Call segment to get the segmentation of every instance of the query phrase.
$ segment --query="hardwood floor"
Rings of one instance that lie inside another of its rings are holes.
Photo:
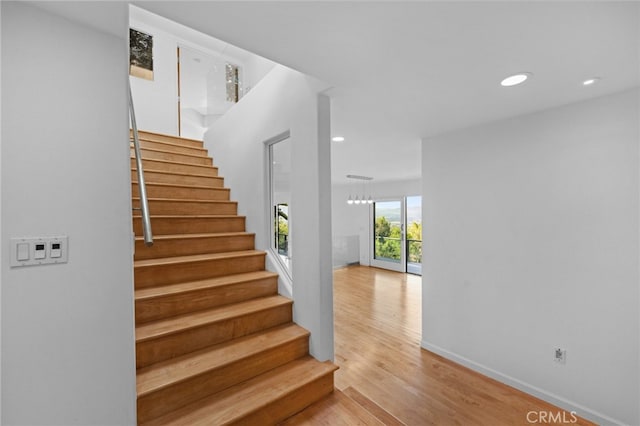
[[[335,270],[334,276],[335,363],[341,368],[335,374],[336,392],[328,398],[288,420],[287,425],[436,425],[492,425],[563,424],[588,425],[593,424],[536,398],[486,377],[420,348],[421,328],[421,277],[397,273],[380,269],[357,266]],[[560,424],[549,421],[551,415]]]

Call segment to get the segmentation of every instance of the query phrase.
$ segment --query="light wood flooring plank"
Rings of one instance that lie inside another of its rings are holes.
[[[384,426],[385,424],[364,408],[352,399],[339,390],[335,390],[332,394],[303,411],[281,423],[282,426],[306,426],[310,425],[317,426]]]
[[[421,329],[421,277],[372,268],[358,266],[335,270],[334,275],[335,355],[336,363],[340,368],[335,374],[335,386],[349,395],[347,389],[353,388],[377,407],[406,425],[475,425],[506,426],[527,424],[527,413],[531,411],[563,412],[559,408],[447,360],[420,347]],[[592,425],[587,421],[579,418],[576,425]],[[571,419],[571,413],[566,413],[564,418]]]

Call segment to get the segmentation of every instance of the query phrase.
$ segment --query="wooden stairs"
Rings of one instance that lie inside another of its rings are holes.
[[[237,215],[237,203],[230,201],[230,194],[202,142],[140,131],[141,148],[155,244],[147,248],[142,241],[142,227],[139,209],[133,212],[133,225],[136,236],[134,261],[137,383],[137,416],[139,425],[176,425],[277,424],[333,392],[333,373],[337,367],[329,362],[319,362],[310,356],[308,350],[309,332],[292,322],[292,301],[277,294],[277,275],[265,270],[265,253],[254,249],[254,235],[245,231],[245,218]],[[134,210],[139,205],[136,170],[132,147],[131,173]]]

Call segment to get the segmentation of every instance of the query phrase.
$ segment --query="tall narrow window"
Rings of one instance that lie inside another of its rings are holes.
[[[129,39],[130,47],[130,75],[149,80],[153,80],[153,36],[134,29],[130,29]]]
[[[271,249],[285,269],[290,271],[293,251],[291,236],[292,211],[291,200],[291,144],[288,131],[265,142],[267,151],[269,179],[269,211],[271,227]]]
[[[226,66],[226,85],[227,101],[235,103],[239,101],[240,97],[240,88],[239,67],[233,64],[227,63]]]

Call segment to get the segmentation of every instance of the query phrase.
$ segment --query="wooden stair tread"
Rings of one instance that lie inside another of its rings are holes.
[[[148,201],[174,202],[189,203],[194,203],[192,202],[199,203],[237,203],[236,201],[228,200],[208,200],[188,199],[184,199],[162,198],[148,198]],[[140,198],[136,197],[132,197],[132,201],[140,201]]]
[[[278,274],[264,270],[239,274],[229,275],[208,279],[167,285],[163,286],[139,289],[135,291],[135,301],[143,300],[161,296],[164,296],[208,288],[219,287],[257,280],[257,279],[278,277]]]
[[[234,218],[245,218],[245,216],[239,215],[222,214],[218,215],[150,215],[151,219],[213,219]]]
[[[335,389],[333,393],[316,402],[313,405],[280,423],[279,426],[319,425],[332,425],[336,423],[336,419],[339,419],[339,424],[344,425],[375,426],[407,426],[393,417],[387,417],[379,418],[344,392],[337,389]]]
[[[291,394],[304,385],[334,372],[337,368],[334,364],[327,362],[320,362],[310,357],[303,357],[247,381],[231,387],[211,396],[195,402],[173,412],[143,424],[156,426],[165,425],[188,425],[193,426],[219,424],[226,424],[240,420],[245,416]]]
[[[203,147],[195,147],[174,142],[160,141],[145,137],[139,137],[140,141],[152,142],[158,144],[166,145],[179,148],[184,148],[192,150],[202,151],[205,155],[207,153],[207,149]],[[130,147],[134,147],[133,143],[133,138],[130,138]]]
[[[204,141],[195,139],[178,136],[171,135],[162,133],[143,130],[138,130],[138,135],[141,140],[142,138],[141,134],[142,135],[153,135],[163,137],[170,138],[174,140],[181,140],[195,142],[204,143],[202,142]],[[132,135],[132,130],[130,130],[130,137],[134,137]]]
[[[196,177],[222,180],[224,178],[220,176],[209,176],[211,175],[193,173],[183,172],[171,171],[155,169],[148,168],[144,168],[144,173],[156,173],[161,174],[181,176]],[[132,167],[131,170],[133,172],[137,171],[137,169]],[[136,181],[132,181],[132,183],[134,182]]]
[[[219,233],[203,233],[173,234],[155,235],[154,240],[162,241],[163,240],[188,239],[211,238],[222,237],[232,237],[251,236],[255,236],[255,233],[243,232],[221,232]],[[143,241],[144,237],[140,236],[136,236],[136,241]]]
[[[186,207],[183,214],[179,214],[178,210],[163,215],[161,210],[156,214],[152,214],[151,218],[154,234],[158,236],[163,235],[187,234],[196,233],[246,232],[246,217],[235,214],[225,211],[217,212],[213,211],[206,214],[207,212],[190,211]],[[142,222],[140,214],[133,216],[134,233],[138,236],[143,235]],[[226,206],[227,209],[237,204],[218,205],[216,206]],[[155,210],[155,204],[149,204],[153,213]],[[184,203],[177,206],[187,206]],[[214,208],[216,205],[208,205]]]
[[[191,262],[195,262],[238,257],[246,257],[258,255],[264,255],[265,251],[255,250],[244,250],[240,251],[208,254],[202,254],[183,256],[178,256],[162,258],[139,260],[134,261],[134,268],[143,267],[148,267],[162,265],[167,265]]]
[[[172,151],[164,150],[156,148],[146,147],[140,147],[141,151],[153,152],[169,154],[188,157],[201,158],[212,158],[206,154],[206,149],[204,153],[200,154],[184,153],[180,152],[180,153]],[[131,153],[129,158],[135,158],[135,154]],[[129,148],[133,149],[133,145]],[[143,155],[143,159],[145,159],[144,157]]]
[[[158,163],[162,163],[176,165],[180,165],[192,167],[200,167],[206,169],[217,169],[217,167],[212,165],[208,165],[188,163],[173,160],[157,159],[151,159],[143,158],[143,161],[148,161]],[[136,171],[137,169],[135,166],[131,168]],[[129,159],[135,159],[132,155]],[[174,152],[170,154],[175,154]]]
[[[146,186],[166,187],[179,188],[203,189],[212,190],[216,190],[229,191],[229,188],[219,187],[205,186],[197,185],[183,184],[163,183],[145,182]],[[137,180],[132,180],[131,184],[138,184]]]
[[[203,325],[241,316],[250,313],[258,312],[289,304],[293,304],[291,300],[281,296],[276,295],[246,301],[202,311],[195,312],[152,322],[142,324],[136,327],[136,341],[137,343],[183,331],[183,330],[198,327]]]
[[[137,391],[139,397],[145,395],[189,378],[254,355],[269,349],[275,348],[293,340],[309,337],[309,332],[293,323],[284,325],[275,327],[213,346],[166,361],[160,362],[138,370],[137,375]]]
[[[230,215],[234,215],[238,213],[238,202],[227,198],[223,199],[207,199],[197,200],[174,198],[175,199],[157,198],[149,198],[149,206],[151,214],[180,215],[191,215],[195,214],[208,215],[217,215],[221,214]],[[136,198],[132,199],[133,206],[132,215],[134,220],[139,220],[141,214],[140,207],[140,200]]]

